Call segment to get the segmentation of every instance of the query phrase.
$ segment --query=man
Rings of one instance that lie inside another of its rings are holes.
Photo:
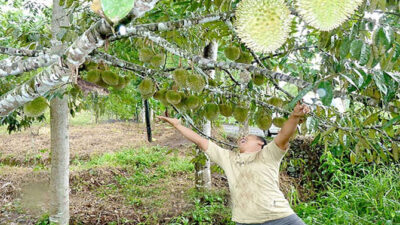
[[[295,132],[298,124],[303,122],[305,115],[310,111],[309,107],[298,103],[274,140],[267,144],[264,138],[253,135],[249,135],[238,140],[239,153],[227,150],[218,146],[213,142],[202,137],[190,129],[181,125],[178,119],[159,116],[157,117],[169,123],[179,131],[188,139],[197,145],[216,163],[223,169],[228,179],[229,187],[232,203],[232,218],[238,225],[247,224],[278,225],[303,225],[305,224],[293,211],[279,188],[279,169],[281,161],[283,157],[289,148],[289,139]]]

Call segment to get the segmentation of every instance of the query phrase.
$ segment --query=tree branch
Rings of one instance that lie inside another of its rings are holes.
[[[45,51],[32,50],[26,49],[21,49],[9,47],[0,46],[0,54],[4,54],[14,56],[23,56],[34,57],[38,56],[42,54],[45,54]]]
[[[46,67],[56,62],[61,60],[59,56],[57,55],[49,55],[45,54],[47,55],[42,55],[35,57],[28,58],[24,60],[13,62],[8,58],[1,61],[0,62],[0,77],[3,77],[11,75],[17,75],[26,72],[35,70],[42,67]]]

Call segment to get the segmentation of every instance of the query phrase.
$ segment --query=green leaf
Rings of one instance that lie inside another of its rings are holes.
[[[387,91],[387,86],[385,85],[385,81],[383,75],[383,73],[378,72],[380,73],[375,73],[373,76],[373,78],[378,88],[382,93],[386,95],[388,90]]]
[[[310,85],[303,89],[288,105],[288,108],[291,109],[293,109],[295,105],[296,105],[298,101],[302,99],[306,94],[314,88],[315,84],[314,85]]]
[[[333,91],[331,83],[332,82],[326,81],[322,82],[318,85],[318,87],[317,92],[320,97],[323,104],[327,106],[330,106],[332,102],[333,98]]]
[[[125,17],[126,17],[133,8],[134,6],[134,0],[101,0],[102,9],[104,13],[107,18],[108,19],[115,24],[116,24]]]
[[[361,51],[360,56],[359,64],[362,66],[365,66],[368,62],[371,56],[371,49],[369,45],[363,44]]]
[[[346,37],[342,42],[340,46],[339,51],[340,59],[345,59],[348,54],[350,50],[351,40],[350,40]]]
[[[395,123],[399,121],[400,121],[400,116],[399,116],[397,117],[396,117],[392,119],[383,125],[382,129],[385,129],[391,126]]]
[[[365,126],[373,123],[377,121],[379,117],[379,113],[375,113],[371,115],[363,122],[363,126]]]
[[[350,47],[350,53],[353,59],[359,60],[360,58],[362,48],[364,44],[361,40],[357,39],[355,40],[353,40]]]

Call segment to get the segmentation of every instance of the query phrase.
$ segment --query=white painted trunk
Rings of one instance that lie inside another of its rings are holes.
[[[198,148],[196,153],[197,157],[200,154],[204,154],[207,159],[206,160],[204,165],[201,165],[195,166],[196,170],[196,188],[199,189],[211,189],[212,184],[211,177],[211,172],[210,168],[211,164],[210,160],[207,155],[206,155],[201,151]],[[205,47],[204,52],[204,57],[209,59],[216,60],[217,58],[218,48],[218,44],[216,41],[212,41]],[[206,121],[203,125],[203,130],[204,134],[211,137],[211,123],[210,121]],[[215,70],[209,70],[208,72],[213,79],[215,76]]]
[[[50,186],[51,205],[50,214],[50,221],[57,224],[66,225],[69,223],[69,154],[68,114],[69,116],[68,100],[68,96],[64,95],[62,99],[58,97],[53,98],[50,103],[50,122],[51,144],[51,163]],[[56,39],[57,33],[66,28],[60,28],[63,27],[69,27],[69,22],[65,10],[59,6],[59,0],[53,0],[52,29],[52,33],[53,37],[52,42],[52,52],[61,55],[67,47],[61,43],[62,42]]]

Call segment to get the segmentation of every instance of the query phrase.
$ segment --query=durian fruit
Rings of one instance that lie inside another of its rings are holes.
[[[270,115],[266,112],[263,110],[258,110],[255,116],[255,122],[258,127],[262,130],[267,130],[271,127],[272,123],[272,119]]]
[[[118,85],[119,80],[119,76],[113,72],[109,71],[102,71],[101,74],[101,79],[107,84],[113,86]]]
[[[253,74],[253,75],[252,79],[254,84],[257,85],[262,85],[264,83],[265,77],[261,74]]]
[[[272,123],[277,127],[282,128],[283,125],[286,121],[286,119],[281,117],[275,117],[274,119],[273,117]]]
[[[24,114],[31,117],[37,117],[43,114],[46,110],[49,105],[46,98],[45,98],[41,96],[37,98],[32,101],[27,103],[23,106]]]
[[[100,86],[104,88],[108,88],[110,86],[101,79],[100,80],[95,83],[95,84]]]
[[[240,56],[236,61],[237,63],[252,64],[250,63],[254,60],[253,59],[252,55],[248,52],[241,52]]]
[[[125,77],[119,76],[119,80],[118,85],[113,86],[115,89],[120,90],[124,89],[129,82],[130,81],[128,77]]]
[[[185,104],[187,108],[187,109],[191,109],[192,110],[197,109],[200,105],[201,103],[199,97],[192,95],[188,97],[185,100]]]
[[[151,58],[150,63],[154,68],[158,68],[162,66],[164,64],[165,58],[164,54],[160,53],[155,55]]]
[[[212,121],[218,118],[219,110],[219,108],[217,104],[211,103],[209,103],[204,106],[204,115],[208,120]]]
[[[154,55],[153,51],[151,49],[147,48],[142,48],[139,52],[139,60],[146,63],[149,63],[152,58]]]
[[[235,60],[237,60],[240,56],[240,49],[238,47],[232,46],[228,46],[230,47],[225,48],[224,53],[227,58],[234,61]]]
[[[180,110],[186,110],[188,109],[186,105],[187,97],[183,92],[178,92],[181,96],[181,100],[178,104],[174,104],[176,105],[174,106]]]
[[[232,115],[233,111],[232,105],[227,103],[223,103],[225,104],[219,104],[219,110],[222,115],[226,117],[230,117]]]
[[[235,107],[233,113],[234,118],[239,122],[243,122],[247,119],[248,115],[249,109],[244,107],[238,106],[239,107]]]
[[[152,97],[155,92],[155,86],[153,80],[150,78],[146,78],[141,81],[141,82],[138,86],[138,90],[140,93],[143,99],[147,99],[151,97]]]
[[[284,103],[285,102],[281,99],[277,97],[272,97],[268,99],[267,102],[268,104],[278,107],[282,107]]]
[[[94,83],[98,82],[101,78],[101,70],[96,69],[92,70],[88,71],[88,72],[86,76],[86,80],[89,82]]]
[[[158,90],[153,96],[155,100],[156,99],[159,100],[162,104],[166,106],[167,105],[170,103],[166,100],[166,94],[167,90],[165,89],[160,89],[162,90]]]
[[[257,52],[264,53],[269,53],[274,51],[283,45],[288,37],[290,30],[291,17],[290,16],[290,11],[284,1],[285,0],[243,0],[239,2],[236,11],[236,17],[237,19],[235,25],[236,32],[241,40],[251,49]]]
[[[195,74],[190,74],[187,78],[187,85],[192,91],[197,92],[197,93],[202,91],[203,90],[205,86],[205,82],[202,76]]]
[[[187,70],[180,68],[173,71],[173,78],[175,82],[180,88],[184,88],[187,87],[187,81],[189,74]]]
[[[332,30],[336,28],[344,22],[356,11],[358,7],[362,4],[363,0],[301,0],[297,0],[297,10],[304,20],[310,25],[320,30],[324,31],[328,31]]]
[[[182,96],[179,92],[172,90],[168,90],[166,93],[166,99],[168,103],[175,105],[179,104],[181,102]]]

